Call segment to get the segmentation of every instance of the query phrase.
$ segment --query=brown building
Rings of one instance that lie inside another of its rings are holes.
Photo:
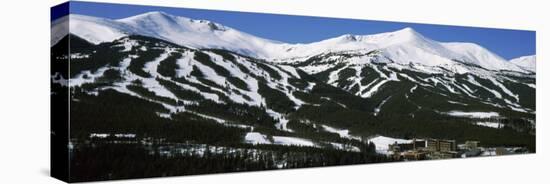
[[[428,139],[426,140],[427,150],[432,151],[438,151],[439,149],[439,145],[437,140],[435,139]]]
[[[415,137],[411,143],[399,143],[395,142],[395,143],[388,146],[388,150],[396,152],[401,152],[410,150],[414,150],[421,149],[426,147],[425,141],[421,139],[417,139]]]
[[[407,160],[422,160],[426,159],[426,153],[421,151],[407,151],[402,154],[403,158]]]
[[[412,143],[413,145],[413,149],[418,149],[425,148],[426,146],[426,141],[422,139],[418,139],[414,138]]]
[[[457,156],[457,152],[452,151],[450,152],[436,152],[430,153],[430,159],[444,159],[455,158]]]
[[[456,151],[456,142],[453,140],[446,140],[432,139],[428,139],[426,140],[427,150],[432,151],[449,152]]]
[[[456,142],[453,140],[439,140],[439,151],[444,152],[449,152],[456,151]]]

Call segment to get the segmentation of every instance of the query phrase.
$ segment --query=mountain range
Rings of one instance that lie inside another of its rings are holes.
[[[448,43],[435,41],[423,36],[411,28],[407,28],[393,32],[383,33],[372,35],[345,35],[317,42],[304,44],[290,44],[257,37],[220,24],[205,20],[198,20],[170,15],[163,12],[150,12],[126,18],[114,20],[80,15],[70,15],[70,27],[71,33],[81,37],[93,43],[108,42],[129,35],[139,35],[153,37],[189,47],[200,48],[209,48],[224,49],[257,58],[275,60],[286,60],[306,57],[327,52],[357,50],[383,50],[384,55],[401,64],[418,63],[432,66],[451,63],[456,60],[469,64],[474,64],[490,70],[499,70],[524,71],[521,67],[508,62],[499,56],[484,48],[474,43],[468,43],[452,42]],[[56,43],[63,36],[54,36],[52,44]]]
[[[130,97],[155,107],[152,116],[176,121],[184,116],[193,120],[202,119],[228,127],[247,130],[242,141],[253,144],[297,145],[355,150],[359,148],[343,146],[346,141],[365,141],[376,135],[404,138],[419,137],[445,138],[463,140],[474,138],[490,145],[523,145],[534,146],[536,72],[535,67],[535,56],[527,56],[509,61],[474,43],[440,42],[431,39],[410,28],[371,35],[346,35],[310,43],[293,44],[261,38],[214,22],[175,16],[160,12],[151,12],[117,20],[72,14],[52,22],[52,60],[70,63],[68,72],[52,70],[52,85],[73,88],[71,103],[77,106],[93,106],[97,98]],[[98,122],[74,126],[87,131],[108,131]],[[483,126],[488,123],[502,124],[505,129]],[[71,53],[67,54],[64,49],[69,43]],[[87,113],[78,112],[84,122]],[[496,140],[504,134],[509,140]]]

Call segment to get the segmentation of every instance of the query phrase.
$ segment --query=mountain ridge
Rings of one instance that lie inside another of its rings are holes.
[[[509,62],[514,64],[526,70],[533,71],[531,72],[536,72],[536,55],[530,55],[528,56],[523,56],[516,58],[510,60]]]
[[[125,113],[133,118],[134,112],[125,109],[136,108],[148,111],[139,115],[145,120],[117,121],[117,126],[130,128],[115,131],[129,131],[140,134],[152,132],[133,129],[142,124],[135,121],[146,121],[148,127],[163,127],[165,121],[176,122],[171,124],[194,122],[206,126],[203,130],[225,132],[229,129],[235,131],[231,140],[236,143],[311,147],[355,152],[373,136],[378,135],[407,139],[411,136],[440,138],[445,137],[460,140],[473,136],[487,144],[505,145],[533,145],[527,139],[534,131],[536,109],[534,101],[535,79],[532,75],[509,75],[503,72],[490,71],[474,66],[461,66],[471,69],[471,73],[460,74],[443,67],[429,67],[415,64],[407,65],[379,62],[381,52],[353,52],[325,53],[303,63],[272,63],[227,50],[189,48],[156,38],[137,35],[125,36],[114,41],[97,44],[90,43],[76,35],[70,34],[52,48],[52,68],[59,68],[51,72],[52,86],[70,94],[71,106],[80,111],[70,113],[79,118],[74,133],[85,138],[91,133],[111,131],[112,120],[97,120],[97,116],[102,116],[106,113]],[[119,98],[124,99],[124,103],[109,104],[113,112],[101,112],[95,116],[89,117],[88,111],[98,111],[99,106]],[[503,124],[507,129],[488,128],[478,125],[480,121]],[[492,138],[502,131],[516,138],[512,141]],[[193,140],[216,140],[216,136],[193,135]],[[309,67],[325,67],[322,71],[312,72]],[[66,56],[66,45],[70,40],[71,54]],[[172,131],[175,137],[182,133]],[[69,71],[65,66],[70,61]],[[474,134],[483,130],[483,135]],[[63,94],[58,91],[52,95]]]
[[[506,70],[522,72],[526,72],[526,70],[510,63],[488,50],[474,43],[446,42],[437,42],[426,37],[409,27],[397,31],[367,35],[352,35],[348,34],[311,43],[291,44],[262,38],[213,22],[205,20],[198,20],[172,15],[162,12],[150,12],[116,20],[71,14],[69,18],[71,20],[70,29],[71,33],[79,36],[93,43],[109,42],[127,35],[141,35],[163,39],[184,46],[195,48],[210,48],[230,50],[242,54],[262,59],[287,61],[300,58],[304,59],[314,55],[333,51],[356,50],[382,50],[386,56],[396,62],[405,64],[410,63],[419,63],[433,66],[434,65],[448,64],[457,61],[469,64],[474,64],[490,70]],[[54,21],[52,27],[64,25]],[[53,40],[61,37],[52,35]]]
[[[82,172],[73,172],[77,182],[90,177],[91,167],[100,178],[128,178],[115,173],[141,173],[154,170],[153,176],[168,175],[191,171],[203,174],[214,168],[233,168],[237,171],[253,169],[278,169],[394,161],[404,160],[404,156],[397,159],[392,144],[431,139],[455,140],[458,146],[468,141],[478,141],[481,155],[494,155],[497,147],[518,153],[536,153],[536,73],[501,64],[506,61],[480,46],[461,43],[443,44],[425,37],[411,28],[372,35],[345,35],[309,44],[290,44],[259,38],[210,21],[177,17],[161,12],[152,12],[127,18],[114,20],[77,15],[62,18],[52,23],[52,45],[50,51],[50,79],[53,122],[70,122],[68,138],[61,146],[70,150],[75,168],[82,168]],[[520,65],[526,61],[535,63],[534,56],[508,63]],[[112,163],[113,155],[124,155],[123,162]],[[456,157],[464,156],[468,150],[458,150]],[[426,155],[427,159],[440,159],[439,153],[435,152],[433,157]],[[68,108],[53,108],[61,104],[70,104]],[[486,66],[503,70],[491,70],[479,65],[494,64]]]

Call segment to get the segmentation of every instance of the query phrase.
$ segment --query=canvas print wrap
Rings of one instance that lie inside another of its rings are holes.
[[[479,28],[361,20],[253,13],[85,2],[68,2],[52,8],[51,29],[51,78],[52,176],[68,182],[73,182],[297,168],[475,157],[535,153],[536,121],[535,93],[536,89],[535,31]]]

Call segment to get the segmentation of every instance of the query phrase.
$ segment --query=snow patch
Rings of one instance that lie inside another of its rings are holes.
[[[345,129],[339,129],[325,125],[321,125],[324,130],[328,132],[333,133],[339,134],[340,137],[350,139],[361,140],[361,138],[356,136],[353,136],[349,134],[349,130]]]
[[[473,118],[481,118],[479,119],[488,118],[492,118],[499,117],[499,113],[495,112],[469,112],[455,111],[451,111],[449,112],[443,113],[452,116],[458,117]]]
[[[401,139],[388,137],[382,136],[378,136],[368,139],[368,141],[374,143],[376,148],[376,152],[382,154],[388,154],[388,146],[397,142],[399,144],[411,143],[413,141],[411,140]]]
[[[386,98],[374,109],[374,116],[377,116],[381,110],[382,106],[393,96],[390,96]]]
[[[273,136],[274,144],[280,145],[295,146],[296,146],[317,147],[318,146],[311,141],[307,139],[293,137],[279,136]]]
[[[257,132],[248,132],[245,137],[245,142],[252,144],[271,144],[271,140],[270,142],[267,138],[267,136]]]
[[[475,124],[479,126],[483,126],[493,128],[501,128],[504,126],[500,123],[496,122],[476,122]]]

